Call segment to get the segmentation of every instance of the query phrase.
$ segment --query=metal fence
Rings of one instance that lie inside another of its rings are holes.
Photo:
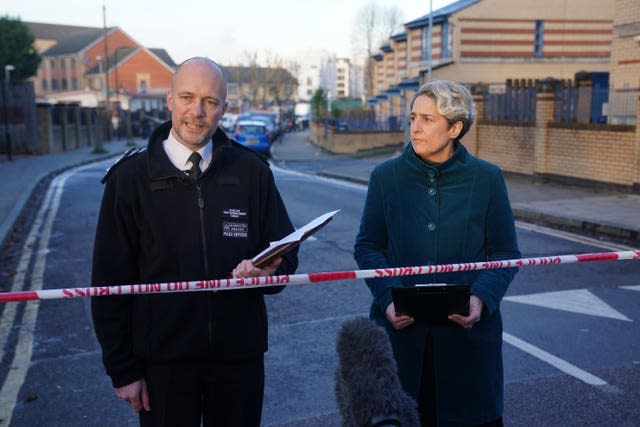
[[[483,94],[483,103],[484,105],[482,118],[487,121],[494,121],[517,122],[525,124],[531,124],[535,123],[536,99],[536,87],[524,87],[522,88],[509,88],[503,93],[489,93],[487,92]]]
[[[400,116],[395,115],[391,115],[384,118],[377,118],[374,111],[363,110],[346,111],[340,119],[324,121],[328,125],[333,126],[334,130],[339,132],[344,131],[393,131],[402,130],[402,121]]]
[[[555,122],[590,124],[636,125],[638,90],[627,89],[617,90],[613,87],[580,87],[570,86],[556,88],[554,92],[554,99],[553,118]]]

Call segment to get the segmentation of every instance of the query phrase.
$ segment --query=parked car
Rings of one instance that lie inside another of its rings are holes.
[[[282,132],[280,126],[277,113],[261,112],[255,112],[250,114],[250,119],[265,122],[270,132],[270,136],[272,141],[276,140]]]
[[[279,137],[282,132],[279,121],[279,117],[278,113],[271,112],[267,111],[248,111],[238,115],[236,120],[247,120],[260,121],[266,124],[267,128],[269,132],[270,141],[274,141]]]
[[[220,122],[220,126],[224,132],[230,133],[233,132],[235,125],[236,119],[236,115],[229,113],[225,113],[227,114],[224,114]]]
[[[241,144],[268,156],[270,155],[271,142],[269,131],[266,124],[264,122],[255,120],[240,120],[236,122],[234,134],[234,139]]]

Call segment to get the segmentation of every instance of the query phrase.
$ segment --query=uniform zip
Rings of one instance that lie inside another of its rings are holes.
[[[204,200],[203,198],[200,184],[196,183],[197,195],[197,201],[199,209],[201,235],[203,256],[204,262],[206,279],[210,279],[209,264],[207,253],[207,241],[205,233],[204,220]],[[213,327],[211,298],[207,298],[208,311],[209,315],[207,324],[208,328],[209,345],[212,350],[213,346]]]
[[[200,223],[200,227],[202,242],[202,247],[204,260],[206,279],[210,279],[209,274],[209,266],[207,254],[207,242],[205,233],[204,222],[204,200],[202,196],[202,193],[200,184],[196,184],[197,194],[197,200],[199,208]]]

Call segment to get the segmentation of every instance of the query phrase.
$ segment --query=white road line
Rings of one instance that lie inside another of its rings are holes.
[[[568,362],[557,357],[533,345],[506,332],[503,332],[503,340],[508,343],[554,367],[567,374],[574,377],[579,380],[591,385],[598,386],[606,385],[607,382],[573,365]]]
[[[561,238],[565,240],[610,250],[613,251],[622,251],[635,250],[638,249],[625,245],[602,241],[600,240],[572,233],[541,226],[520,221],[516,221],[516,226],[526,230]]]
[[[9,425],[19,392],[25,380],[31,360],[34,336],[39,306],[39,301],[28,301],[26,305],[20,324],[20,330],[14,356],[6,379],[0,390],[0,418],[4,425]],[[66,180],[77,171],[91,167],[91,165],[86,165],[67,172],[55,178],[51,183],[45,200],[38,214],[40,221],[34,223],[29,235],[37,233],[42,221],[42,216],[47,210],[50,200],[51,204],[41,233],[31,278],[31,285],[29,290],[42,290],[48,245],[55,218],[60,205],[61,198]],[[35,242],[29,246],[25,245],[24,250],[31,253]]]
[[[36,246],[38,234],[42,225],[44,216],[49,206],[54,189],[53,185],[50,185],[32,226],[23,246],[22,253],[17,268],[16,274],[13,278],[11,292],[15,292],[22,291],[26,275],[30,265],[34,247]],[[15,321],[18,303],[6,303],[0,319],[0,360],[4,360],[6,342]]]
[[[346,188],[367,192],[367,185],[363,184],[360,184],[339,179],[321,176],[310,173],[306,173],[284,168],[271,164],[271,169],[279,173],[302,177],[315,181],[319,181]]]
[[[633,321],[612,307],[587,289],[572,289],[574,290],[555,291],[504,297],[503,300],[513,302],[520,303],[552,309],[593,316],[597,316],[631,322]]]

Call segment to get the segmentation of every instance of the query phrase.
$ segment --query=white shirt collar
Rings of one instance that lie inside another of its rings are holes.
[[[163,147],[167,155],[174,166],[180,170],[185,171],[189,170],[192,166],[190,161],[188,159],[192,152],[192,151],[176,140],[171,130],[167,139],[163,141]],[[200,162],[200,169],[204,172],[208,167],[212,158],[212,143],[210,140],[205,146],[197,150],[203,159]]]

